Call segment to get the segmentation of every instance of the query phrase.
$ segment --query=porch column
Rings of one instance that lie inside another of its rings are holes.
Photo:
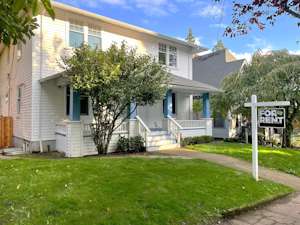
[[[130,119],[136,119],[136,111],[138,110],[135,109],[136,105],[136,103],[130,103],[130,105],[128,107],[128,116],[132,111],[132,114],[127,118]]]
[[[169,92],[168,90],[164,99],[164,118],[169,118],[166,116],[170,115],[168,116],[172,117],[172,91],[170,88]]]
[[[70,104],[69,113],[70,117],[69,120],[72,121],[80,121],[81,107],[80,92],[73,92],[73,88],[71,85],[70,90]]]
[[[209,93],[205,93],[204,95],[203,93],[203,118],[210,118],[210,104],[209,97]]]

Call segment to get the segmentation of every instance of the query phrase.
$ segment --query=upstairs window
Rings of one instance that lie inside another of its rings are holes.
[[[19,60],[21,58],[22,54],[22,42],[18,42],[17,47],[17,60]]]
[[[170,67],[177,67],[177,48],[173,46],[171,46],[164,44],[159,43],[158,57],[160,62],[164,65],[168,65]]]
[[[21,87],[17,88],[17,106],[16,115],[18,118],[21,114],[21,88],[19,88]]]
[[[72,47],[80,45],[83,41],[84,36],[83,23],[75,20],[70,20],[69,35],[69,47]]]
[[[88,43],[91,48],[91,49],[95,49],[96,47],[97,45],[99,50],[101,47],[101,34],[100,29],[95,26],[91,25],[89,25],[88,28]]]
[[[167,54],[167,46],[164,44],[160,44],[159,42],[159,61],[161,61],[163,65],[168,65],[166,64],[167,60],[167,56],[166,58]]]
[[[169,46],[169,66],[173,67],[177,67],[177,48],[172,46]]]
[[[89,99],[87,95],[81,94],[80,93],[81,107],[81,115],[89,115]],[[68,87],[67,90],[67,96],[66,94],[67,98],[66,100],[67,104],[67,115],[69,115],[70,109],[70,87]]]

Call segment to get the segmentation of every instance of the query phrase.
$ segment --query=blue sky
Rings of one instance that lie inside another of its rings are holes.
[[[299,20],[286,16],[279,17],[274,27],[267,25],[263,31],[259,30],[255,27],[247,35],[239,36],[235,38],[223,37],[223,32],[226,26],[230,24],[232,11],[232,0],[228,0],[224,6],[224,11],[221,23],[219,15],[212,19],[212,14],[217,14],[221,12],[221,7],[213,6],[212,1],[208,0],[203,1],[197,0],[71,0],[56,0],[56,1],[114,19],[176,38],[186,38],[190,26],[191,27],[200,44],[210,49],[212,49],[217,40],[221,39],[226,47],[238,58],[245,58],[249,59],[252,53],[259,48],[266,52],[269,50],[277,50],[285,48],[295,54],[300,54],[300,44],[295,43],[300,39],[299,32],[300,28],[296,25]]]

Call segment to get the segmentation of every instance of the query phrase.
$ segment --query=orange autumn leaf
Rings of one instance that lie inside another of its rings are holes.
[[[17,187],[17,191],[20,187],[20,183]]]

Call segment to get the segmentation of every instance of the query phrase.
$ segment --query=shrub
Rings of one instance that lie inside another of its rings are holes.
[[[185,138],[181,141],[181,145],[183,146],[193,144],[191,145],[196,144],[209,143],[213,141],[215,139],[211,136],[197,136],[195,137],[189,137]]]
[[[125,152],[129,150],[130,150],[130,144],[129,139],[123,136],[119,135],[118,141],[117,144],[117,152]]]
[[[146,150],[146,149],[144,146],[144,140],[140,135],[133,137],[127,138],[123,136],[119,135],[119,138],[117,144],[117,152],[125,152],[129,151],[138,152],[142,152]]]

